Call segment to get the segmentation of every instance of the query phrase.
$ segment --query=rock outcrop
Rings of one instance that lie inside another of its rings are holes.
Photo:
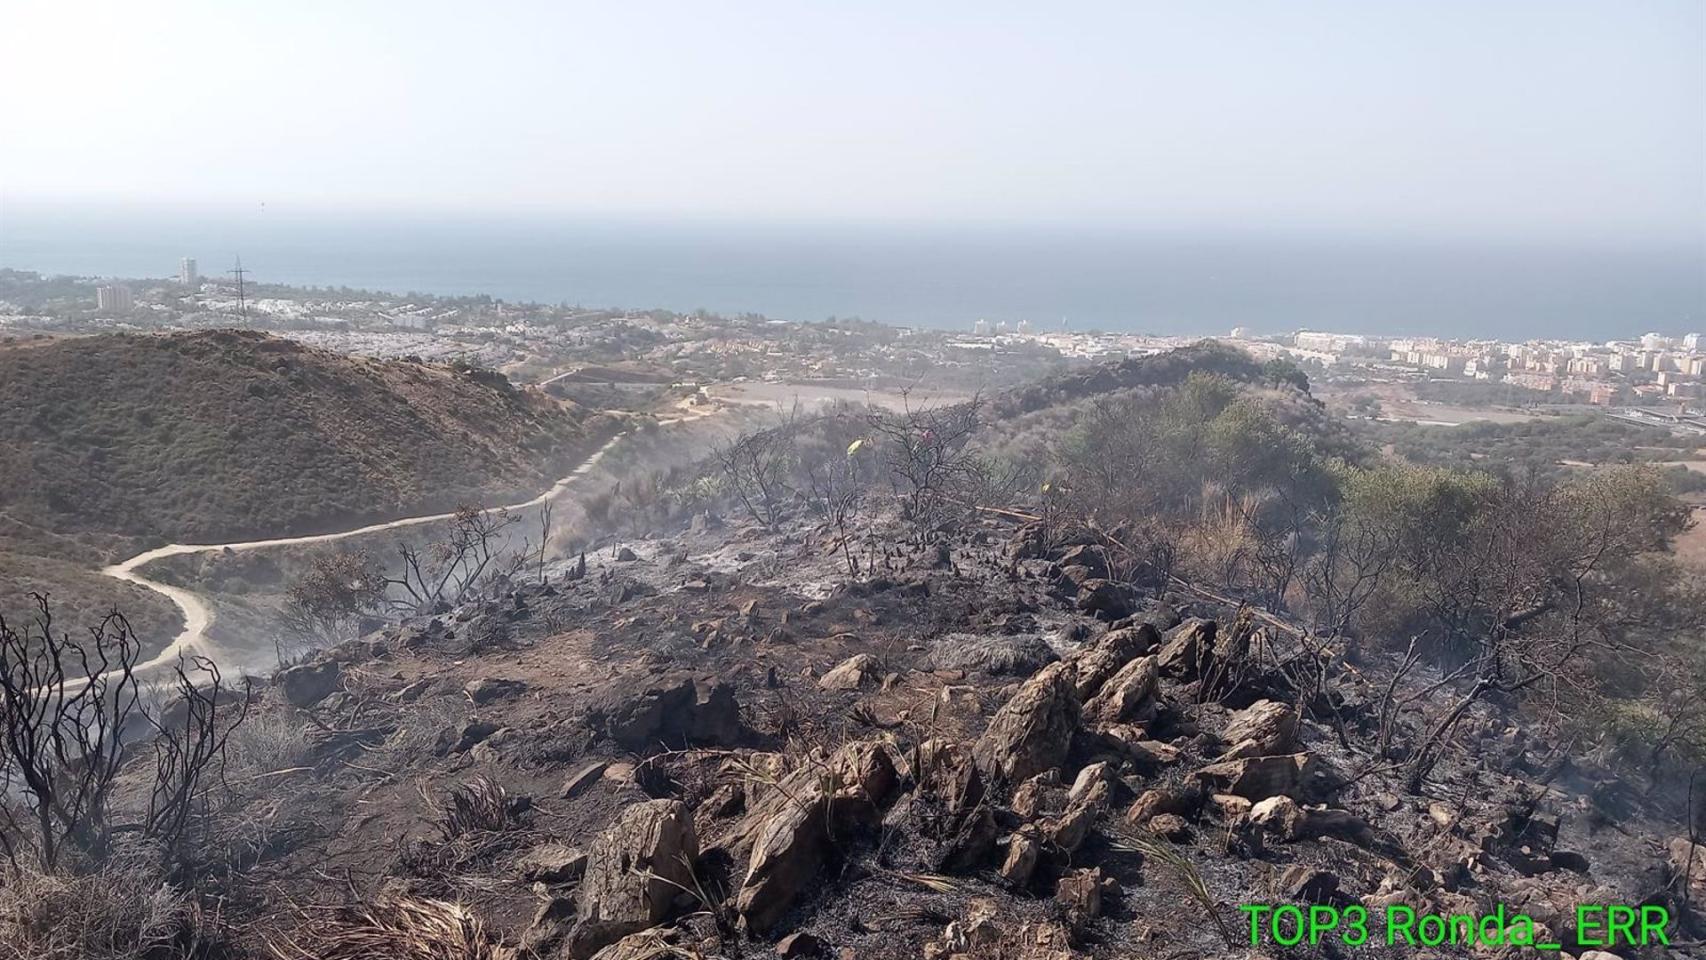
[[[1109,724],[1149,719],[1154,711],[1159,673],[1157,659],[1152,656],[1144,656],[1129,662],[1103,684],[1097,694],[1083,706],[1083,714],[1086,721]]]
[[[1297,744],[1297,714],[1295,708],[1272,700],[1260,700],[1234,716],[1225,728],[1224,739],[1231,745],[1222,758],[1228,760],[1268,756],[1293,752]]]
[[[630,805],[591,845],[577,896],[576,924],[569,936],[569,956],[577,960],[591,956],[601,948],[620,939],[658,924],[670,916],[676,895],[694,887],[694,865],[700,853],[690,810],[680,800],[657,800]]]
[[[1215,621],[1192,617],[1168,632],[1159,655],[1159,668],[1168,676],[1187,681],[1198,679],[1210,661],[1218,626]]]
[[[873,654],[861,653],[848,658],[826,673],[818,681],[819,690],[831,691],[856,690],[877,678],[880,673],[880,662]]]
[[[1218,762],[1198,770],[1195,775],[1212,792],[1225,792],[1256,801],[1279,795],[1302,799],[1312,796],[1314,788],[1313,780],[1318,768],[1312,756],[1306,752]]]
[[[678,748],[686,744],[731,745],[740,739],[739,708],[732,687],[721,681],[696,681],[686,676],[651,682],[637,691],[630,685],[616,683],[599,695],[587,712],[588,724],[623,748],[635,752],[647,752],[662,748]]]
[[[322,701],[341,686],[342,666],[337,660],[328,659],[322,661],[300,664],[285,669],[274,675],[273,683],[278,686],[286,700],[294,707],[307,708]]]
[[[1080,707],[1069,665],[1055,662],[1024,683],[1009,701],[999,709],[973,748],[973,759],[986,778],[1016,783],[1061,764],[1080,721]]]
[[[892,791],[898,778],[886,749],[877,743],[853,743],[841,748],[834,755],[795,771],[768,792],[723,846],[737,850],[749,836],[751,848],[748,865],[733,902],[743,926],[756,933],[770,930],[813,883],[829,854],[837,830],[853,831],[873,825],[880,817],[880,805]]]

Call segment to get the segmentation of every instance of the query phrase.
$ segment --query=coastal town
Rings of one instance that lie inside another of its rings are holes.
[[[1430,379],[1453,379],[1508,387],[1512,402],[1570,402],[1594,405],[1652,407],[1677,417],[1696,418],[1706,411],[1706,345],[1700,332],[1670,335],[1650,331],[1637,339],[1613,339],[1604,341],[1455,339],[1302,330],[1284,334],[1258,334],[1241,326],[1214,338],[1238,346],[1262,359],[1287,358],[1330,382],[1399,382]],[[1024,323],[1011,329],[980,324],[971,337],[955,341],[960,347],[987,349],[1013,343],[1040,343],[1058,351],[1064,357],[1101,360],[1158,353],[1201,338],[1061,331],[1035,333]]]
[[[803,324],[757,316],[509,302],[488,296],[453,297],[239,282],[237,277],[206,278],[187,257],[174,278],[147,280],[46,276],[23,270],[0,270],[0,337],[247,327],[350,354],[475,362],[528,380],[572,379],[585,365],[622,366],[628,376],[654,381],[697,378],[773,380],[904,381],[926,371],[968,387],[1000,384],[1060,366],[1151,355],[1204,339],[1221,340],[1262,359],[1293,362],[1330,396],[1418,384],[1461,383],[1483,406],[1603,409],[1613,418],[1706,434],[1706,348],[1700,332],[1678,330],[1604,341],[1454,339],[1315,330],[1277,332],[1242,326],[1209,337],[1075,329],[1067,319],[1043,322],[976,319],[955,329],[906,328],[844,317]]]

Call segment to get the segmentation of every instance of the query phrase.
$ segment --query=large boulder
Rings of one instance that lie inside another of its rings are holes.
[[[1196,777],[1210,793],[1229,793],[1255,801],[1282,794],[1297,799],[1308,799],[1314,794],[1314,782],[1318,767],[1311,754],[1298,753],[1223,761],[1198,769]]]
[[[825,761],[799,768],[765,795],[721,846],[731,850],[751,842],[749,864],[735,897],[735,907],[743,926],[756,934],[770,930],[787,913],[801,893],[809,888],[829,854],[833,836],[877,822],[878,804],[895,789],[899,779],[886,748],[877,743],[857,742],[845,745]]]
[[[1104,649],[1114,649],[1124,653],[1129,658],[1154,652],[1161,642],[1161,636],[1154,626],[1148,623],[1137,623],[1128,625],[1115,627],[1096,640],[1096,647]]]
[[[280,689],[287,701],[295,707],[304,708],[314,705],[327,697],[340,686],[342,668],[338,661],[329,659],[313,663],[300,664],[278,672],[274,677],[274,682]]]
[[[1234,715],[1226,727],[1224,738],[1231,746],[1221,759],[1235,759],[1291,753],[1297,746],[1298,720],[1296,711],[1286,704],[1269,700],[1260,700]]]
[[[1142,826],[1158,815],[1194,815],[1203,805],[1205,797],[1201,787],[1195,784],[1188,784],[1179,788],[1152,788],[1139,795],[1124,815],[1126,820],[1133,825]]]
[[[1008,702],[999,709],[973,747],[973,760],[988,779],[1016,783],[1049,769],[1058,767],[1066,756],[1080,717],[1080,707],[1070,669],[1064,662],[1048,666],[1024,683]]]
[[[1184,617],[1173,605],[1164,600],[1155,600],[1145,606],[1145,609],[1126,621],[1126,625],[1146,624],[1163,633],[1171,630],[1182,622]]]
[[[1090,764],[1081,769],[1068,791],[1069,800],[1078,801],[1090,794],[1097,784],[1104,783],[1112,787],[1117,783],[1117,771],[1114,764],[1108,761],[1099,761]]]
[[[1014,833],[1010,838],[999,873],[1005,881],[1016,888],[1022,888],[1029,883],[1037,868],[1042,850],[1041,842],[1033,830],[1025,829]]]
[[[667,920],[678,892],[694,889],[694,866],[699,851],[691,813],[680,800],[656,800],[632,805],[594,841],[588,853],[584,876],[577,893],[577,923],[569,938],[569,956],[575,960],[588,957],[606,945]]]
[[[704,681],[696,684],[690,677],[678,676],[654,681],[636,691],[632,682],[616,682],[595,698],[587,713],[588,724],[625,749],[641,753],[663,746],[679,746],[685,743],[732,745],[739,737],[739,710],[731,687],[723,681]]]
[[[918,797],[941,805],[953,817],[957,818],[981,804],[985,796],[985,785],[980,772],[962,743],[954,740],[934,738],[921,743],[917,751],[916,769],[912,772],[918,783],[916,791]]]
[[[884,744],[874,741],[857,741],[846,744],[831,755],[827,765],[831,775],[831,784],[842,796],[857,796],[879,805],[884,804],[898,785],[899,778],[888,749]]]
[[[1070,592],[1078,590],[1094,583],[1101,583],[1112,582],[1100,577],[1087,567],[1075,565],[1062,567],[1057,564],[1055,568],[1058,572],[1056,583],[1057,587],[1064,592]]]
[[[934,853],[932,867],[935,872],[956,873],[974,872],[984,867],[996,849],[1000,831],[991,806],[984,805],[967,811],[952,823],[943,843]]]
[[[831,798],[823,788],[814,786],[804,778],[795,778],[789,786],[805,791],[764,820],[757,835],[746,875],[736,896],[735,905],[744,926],[755,933],[770,930],[791,907],[799,892],[809,886],[821,867],[827,854],[829,838],[826,828]]]
[[[692,727],[687,738],[695,743],[724,746],[734,745],[740,741],[742,734],[739,705],[731,683],[719,681],[701,681],[695,684],[696,693]]]
[[[881,672],[880,662],[876,656],[868,653],[861,653],[848,658],[826,673],[818,682],[819,689],[826,691],[837,691],[856,690],[879,677]]]
[[[1040,559],[1046,555],[1049,543],[1049,529],[1047,524],[1042,521],[1032,521],[1020,527],[1010,539],[1007,550],[1009,563],[1016,564],[1023,560]]]
[[[1156,657],[1144,656],[1130,662],[1104,684],[1095,697],[1085,704],[1083,712],[1086,719],[1099,723],[1110,724],[1148,719],[1154,711],[1159,672]]]
[[[1078,584],[1076,603],[1080,611],[1109,621],[1117,620],[1130,615],[1135,607],[1137,600],[1136,592],[1130,585],[1106,579],[1090,578]]]
[[[1059,768],[1052,768],[1022,782],[1012,790],[1009,805],[1015,814],[1027,820],[1064,811],[1071,798],[1068,788],[1063,785]]]
[[[1213,621],[1192,617],[1170,630],[1160,655],[1162,673],[1183,682],[1202,681],[1206,692],[1226,693],[1244,680],[1243,674],[1248,656],[1250,631],[1242,621],[1229,629],[1222,629]]]
[[[1178,761],[1182,755],[1179,748],[1167,742],[1150,739],[1145,728],[1135,724],[1120,723],[1105,726],[1093,736],[1084,736],[1083,743],[1118,756],[1146,775],[1156,773],[1160,768]]]
[[[1098,916],[1103,912],[1103,898],[1117,892],[1117,883],[1110,877],[1105,876],[1100,867],[1074,869],[1061,877],[1057,886],[1056,900],[1070,915],[1082,920]]]
[[[1159,666],[1164,674],[1186,681],[1195,680],[1202,674],[1210,659],[1217,628],[1215,621],[1191,617],[1168,632],[1159,655]]]
[[[521,879],[531,882],[564,883],[578,880],[584,875],[588,857],[585,852],[577,848],[558,843],[545,843],[526,852],[517,859],[516,870]]]
[[[695,686],[689,677],[676,677],[635,690],[631,683],[615,685],[601,693],[594,701],[588,712],[589,724],[626,749],[640,751],[655,747],[661,742],[672,743],[675,739],[671,734],[684,731],[690,720],[697,698]]]
[[[1151,652],[1159,644],[1159,636],[1152,626],[1145,625],[1111,630],[1072,658],[1075,688],[1081,701],[1087,700],[1096,694],[1107,681],[1135,658]]]
[[[1038,827],[1053,849],[1068,855],[1075,853],[1089,836],[1092,829],[1105,810],[1112,790],[1107,782],[1097,782],[1084,795],[1072,802],[1064,813],[1059,816],[1042,820]]]
[[[1080,544],[1066,549],[1056,561],[1062,569],[1081,568],[1086,570],[1090,578],[1109,578],[1111,571],[1107,562],[1104,548],[1086,544]]]

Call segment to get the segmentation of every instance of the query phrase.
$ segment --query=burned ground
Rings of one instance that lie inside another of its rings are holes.
[[[1224,956],[1251,953],[1242,903],[1404,904],[1451,914],[1521,909],[1574,954],[1572,907],[1581,902],[1690,905],[1665,868],[1669,841],[1687,832],[1656,797],[1481,705],[1421,794],[1412,794],[1362,747],[1380,692],[1357,665],[1334,661],[1330,685],[1305,694],[1288,665],[1299,655],[1280,626],[1189,592],[1120,595],[1129,610],[1083,603],[1085,574],[1008,522],[992,520],[959,532],[947,552],[893,547],[870,578],[849,583],[802,522],[771,529],[698,522],[670,537],[608,544],[579,577],[570,562],[496,600],[402,623],[278,674],[232,759],[232,803],[206,853],[230,868],[216,881],[229,916],[286,942],[363,905],[454,901],[480,919],[493,948],[549,957],[760,956],[924,957]],[[1257,951],[1283,956],[1416,955],[1415,949],[1326,945]]]
[[[1671,909],[1672,953],[1696,949],[1706,892],[1706,850],[1693,843],[1692,711],[1662,670],[1692,637],[1688,586],[1663,561],[1680,516],[1670,498],[1639,472],[1553,488],[1367,465],[1290,372],[1196,350],[1045,385],[1038,393],[888,411],[839,406],[736,437],[702,462],[605,462],[609,488],[578,490],[574,537],[555,540],[559,560],[506,565],[463,590],[414,596],[400,622],[354,605],[336,637],[264,682],[189,821],[195,836],[161,854],[178,941],[199,923],[222,932],[217,946],[122,957],[700,958],[778,956],[1003,958],[1418,955],[1383,943],[1253,944],[1243,905],[1528,916],[1566,954],[1598,960],[1572,910],[1585,902]],[[246,584],[286,582],[307,557],[219,557],[162,572],[250,610]],[[160,778],[141,758],[125,767],[114,822],[142,815]],[[1613,707],[1658,721],[1659,739],[1620,736]],[[1621,960],[1665,953],[1618,945]],[[1458,943],[1422,955],[1486,952]]]

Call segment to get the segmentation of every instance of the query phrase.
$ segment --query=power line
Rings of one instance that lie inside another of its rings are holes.
[[[244,290],[244,277],[247,272],[242,266],[239,253],[236,258],[235,267],[228,272],[235,277],[239,302],[239,312],[242,319],[246,320],[246,302]]]

